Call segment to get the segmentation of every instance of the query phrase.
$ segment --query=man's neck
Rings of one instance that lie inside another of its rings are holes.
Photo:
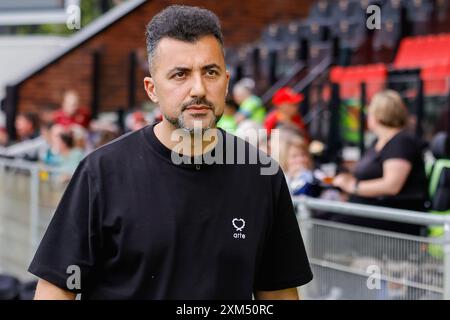
[[[188,156],[197,156],[211,151],[217,143],[217,129],[213,128],[208,134],[200,135],[189,134],[187,131],[175,128],[172,124],[165,120],[164,120],[154,126],[154,132],[158,140],[169,149],[179,152],[181,145],[182,154]],[[180,130],[175,134],[174,135],[175,130]]]

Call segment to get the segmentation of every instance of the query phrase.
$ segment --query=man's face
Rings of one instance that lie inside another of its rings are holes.
[[[194,128],[194,122],[203,129],[214,128],[223,113],[229,78],[229,74],[226,70],[222,47],[214,36],[204,36],[194,43],[186,42],[170,38],[164,38],[160,40],[153,58],[151,72],[153,76],[144,78],[144,84],[148,95],[153,102],[158,103],[165,120],[169,121],[175,128],[182,128],[192,132]]]

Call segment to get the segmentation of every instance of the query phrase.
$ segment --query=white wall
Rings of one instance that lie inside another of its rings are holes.
[[[51,36],[0,36],[0,101],[5,95],[5,86],[19,77],[25,72],[31,68],[37,65],[63,47],[68,38]]]

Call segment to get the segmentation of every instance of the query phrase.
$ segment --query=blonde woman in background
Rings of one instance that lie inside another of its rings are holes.
[[[356,166],[353,174],[345,173],[337,175],[333,181],[334,185],[350,195],[349,201],[359,203],[419,211],[425,210],[427,181],[425,173],[422,145],[418,139],[406,130],[409,117],[408,111],[399,94],[391,90],[386,90],[375,95],[369,106],[367,121],[368,129],[374,133],[377,139],[374,143],[365,153]],[[362,219],[350,218],[352,223],[394,231],[416,234],[421,234],[422,230],[421,226],[371,219]]]
[[[292,195],[302,195],[318,196],[319,191],[317,180],[314,176],[314,165],[312,157],[309,152],[309,145],[301,135],[296,131],[288,129],[280,129],[279,156],[279,163],[285,174],[288,185]]]

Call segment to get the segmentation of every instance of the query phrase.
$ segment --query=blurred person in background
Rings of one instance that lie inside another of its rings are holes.
[[[235,118],[237,110],[239,109],[239,105],[232,99],[228,98],[225,103],[224,112],[217,125],[218,128],[221,128],[228,132],[233,134],[236,132],[237,126],[236,118]]]
[[[45,140],[41,137],[39,132],[40,120],[36,113],[26,112],[28,113],[21,113],[16,117],[15,126],[17,137],[17,141],[8,141],[8,146],[1,151],[3,156],[31,161],[37,161],[42,148],[44,148],[46,144]]]
[[[391,89],[375,94],[369,106],[367,122],[369,130],[373,132],[377,138],[373,145],[366,151],[361,159],[356,165],[353,173],[340,173],[334,179],[332,184],[350,195],[349,201],[358,203],[419,211],[424,211],[427,198],[427,182],[423,157],[423,143],[405,129],[408,121],[408,111],[399,94]],[[355,224],[365,225],[390,230],[419,235],[423,230],[422,226],[370,219],[358,219],[354,217],[348,220]]]
[[[243,78],[236,83],[233,88],[233,97],[235,101],[239,106],[238,112],[236,115],[236,121],[238,124],[244,120],[247,119],[251,120],[257,123],[262,124],[266,115],[266,110],[260,98],[254,94],[255,86],[255,81],[249,78]]]
[[[314,176],[314,164],[313,159],[309,151],[309,146],[305,139],[294,130],[286,129],[280,129],[280,148],[279,162],[285,174],[290,191],[293,196],[304,195],[317,197],[320,193],[320,188],[318,184],[318,180]]]
[[[254,121],[247,119],[240,122],[236,129],[235,134],[238,137],[248,142],[259,149],[263,151],[270,156],[270,147],[267,134],[262,125]]]
[[[57,111],[55,107],[49,104],[45,105],[41,106],[43,107],[39,107],[39,117],[42,123],[48,124],[49,123],[54,123],[55,116],[55,112]]]
[[[91,118],[90,113],[86,107],[81,107],[79,100],[79,96],[77,92],[73,90],[69,90],[64,93],[61,109],[57,110],[54,114],[54,123],[69,127],[74,125],[78,125],[82,127],[88,129]]]
[[[89,132],[87,129],[78,125],[75,125],[66,129],[70,130],[72,132],[74,140],[74,147],[82,150],[86,150],[87,148],[87,139]]]
[[[131,131],[136,131],[141,129],[147,125],[149,124],[146,118],[146,116],[144,112],[140,110],[138,110],[131,113],[127,116],[126,125],[128,130]]]
[[[61,170],[60,181],[65,182],[69,181],[73,173],[84,156],[83,150],[75,146],[75,141],[74,134],[71,130],[63,129],[58,129],[54,131],[53,144],[53,149],[55,153],[59,158],[57,162],[57,168]]]
[[[92,120],[90,124],[90,129],[87,133],[85,144],[86,144],[85,150],[87,154],[119,137],[121,133],[119,128],[117,124],[110,120],[106,119],[98,119],[96,120]]]
[[[272,103],[276,108],[268,114],[264,122],[264,125],[270,135],[271,130],[280,126],[296,128],[306,141],[309,141],[309,136],[308,134],[300,112],[299,105],[304,99],[303,94],[294,92],[291,87],[283,87],[275,93],[272,99]]]
[[[50,166],[57,165],[58,163],[58,157],[54,151],[52,147],[53,143],[53,136],[52,132],[54,127],[55,127],[54,123],[49,122],[51,123],[45,123],[41,125],[41,135],[44,140],[45,140],[46,144],[42,149],[39,155],[39,160],[44,164]],[[62,126],[60,126],[61,128],[62,130]]]
[[[38,114],[30,112],[22,113],[18,115],[15,122],[15,126],[18,140],[17,142],[20,142],[37,138],[39,135],[39,118]]]
[[[119,132],[116,130],[102,130],[98,132],[95,148],[96,149],[112,141],[120,136]]]

